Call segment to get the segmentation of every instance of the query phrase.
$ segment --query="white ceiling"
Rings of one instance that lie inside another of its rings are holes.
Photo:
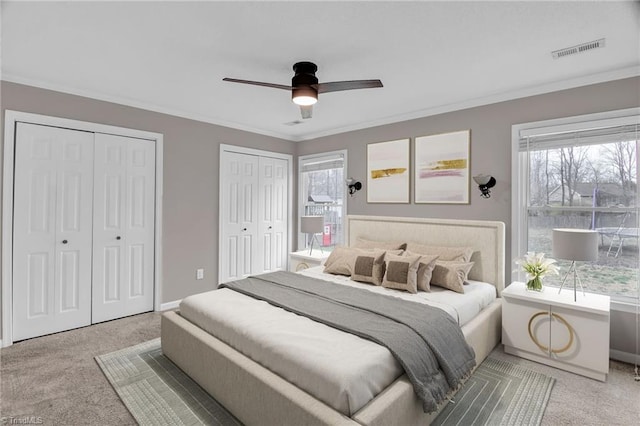
[[[1,65],[2,79],[101,99],[293,140],[301,140],[508,99],[640,74],[640,9],[638,1],[606,2],[271,2],[2,2]],[[320,82],[380,78],[385,88],[322,94],[314,109],[314,117],[292,127],[285,124],[301,118],[287,91],[222,82],[223,76],[290,85],[292,64],[303,59],[317,63]],[[606,37],[606,47],[556,60],[552,58],[551,51]]]

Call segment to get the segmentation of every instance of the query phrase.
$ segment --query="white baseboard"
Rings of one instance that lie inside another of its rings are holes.
[[[181,301],[181,298],[180,300],[176,300],[171,302],[163,303],[160,306],[160,311],[164,311],[173,309],[178,308]]]
[[[621,351],[612,349],[610,349],[610,358],[616,360],[624,362],[631,364],[635,364],[636,363],[640,364],[640,355]]]

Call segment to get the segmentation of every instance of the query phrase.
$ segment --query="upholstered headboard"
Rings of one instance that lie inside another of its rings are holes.
[[[347,245],[351,245],[358,238],[381,241],[409,241],[428,245],[451,246],[468,246],[474,249],[472,260],[474,265],[469,274],[470,279],[487,282],[495,285],[499,296],[505,285],[505,226],[503,222],[493,221],[416,218],[373,216],[349,215],[347,219]]]

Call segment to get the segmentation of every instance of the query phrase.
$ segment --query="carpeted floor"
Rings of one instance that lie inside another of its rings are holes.
[[[94,357],[159,337],[160,331],[160,314],[148,313],[66,332],[20,342],[0,351],[0,416],[5,424],[18,424],[21,419],[32,417],[46,425],[132,425],[136,423],[102,373]],[[505,354],[500,346],[492,352],[492,356],[556,378],[556,382],[541,425],[640,425],[640,383],[633,380],[633,366],[612,361],[608,381],[604,383]]]

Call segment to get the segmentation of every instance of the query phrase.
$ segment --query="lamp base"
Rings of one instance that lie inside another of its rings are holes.
[[[571,265],[564,277],[559,290],[559,295],[565,283],[567,278],[572,271],[573,271],[574,293],[574,302],[577,302],[577,291],[576,280],[580,287],[583,293],[583,296],[586,295],[579,276],[577,272],[576,264],[575,266],[576,261],[572,261]]]
[[[317,236],[316,234],[312,234],[310,249],[309,254],[310,256],[312,253],[314,242],[315,241],[317,240]],[[321,244],[318,243],[319,248],[320,246],[321,253],[324,253],[322,249],[322,248]]]

